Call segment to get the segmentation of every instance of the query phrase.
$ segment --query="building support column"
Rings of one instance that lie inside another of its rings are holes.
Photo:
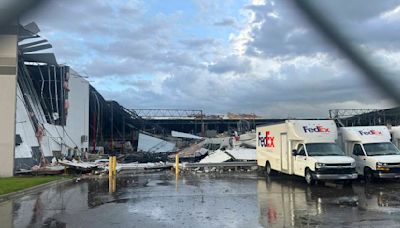
[[[16,24],[9,26],[0,27],[0,108],[1,112],[0,117],[0,155],[1,159],[0,168],[0,176],[2,177],[13,176],[14,172],[15,135],[16,119],[16,99],[17,77],[17,46],[18,38],[17,33],[18,29]]]

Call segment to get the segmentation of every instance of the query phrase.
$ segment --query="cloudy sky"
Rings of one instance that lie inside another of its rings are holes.
[[[24,17],[23,22],[36,21],[41,29],[41,35],[50,41],[59,63],[68,64],[83,75],[88,75],[92,84],[108,99],[112,99],[129,108],[169,108],[202,109],[209,114],[221,114],[229,112],[242,113],[252,112],[265,117],[326,117],[330,108],[383,108],[392,107],[393,103],[376,91],[375,87],[364,80],[362,75],[308,24],[289,1],[249,0],[142,0],[67,0],[50,1],[40,12]],[[400,79],[400,2],[390,0],[378,1],[353,0],[317,1],[319,10],[343,30],[350,41],[359,48],[397,84]]]

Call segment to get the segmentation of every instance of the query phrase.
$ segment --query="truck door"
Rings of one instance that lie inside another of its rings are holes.
[[[299,144],[297,151],[297,155],[294,158],[294,172],[296,175],[303,176],[305,175],[305,167],[307,159],[305,148],[304,144]]]
[[[288,151],[288,145],[287,134],[285,133],[280,135],[281,145],[281,164],[282,170],[283,172],[288,173],[289,169],[289,158],[290,154]]]
[[[356,169],[359,174],[363,174],[363,170],[365,165],[366,165],[366,157],[362,147],[361,144],[357,144],[359,143],[355,144],[353,148],[352,157],[355,159],[356,163]]]

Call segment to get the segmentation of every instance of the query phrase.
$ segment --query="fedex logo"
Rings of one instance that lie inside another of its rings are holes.
[[[329,128],[325,128],[319,125],[316,125],[314,129],[314,127],[311,127],[303,126],[303,129],[305,133],[309,133],[322,132],[330,132],[330,129]]]
[[[272,148],[276,147],[274,145],[274,138],[276,137],[272,137],[270,134],[270,131],[266,131],[265,133],[265,137],[261,135],[261,132],[258,133],[258,145],[262,147]]]
[[[360,135],[381,135],[382,133],[382,132],[377,130],[363,131],[361,130],[359,131]]]

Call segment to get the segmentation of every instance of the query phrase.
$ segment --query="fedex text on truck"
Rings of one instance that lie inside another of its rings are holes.
[[[381,135],[382,133],[381,131],[377,130],[373,130],[365,131],[361,130],[359,131],[360,135]]]
[[[258,145],[262,147],[272,148],[275,147],[274,142],[274,138],[276,137],[272,137],[270,131],[266,131],[265,133],[265,137],[261,135],[261,132],[258,133]]]
[[[305,133],[323,132],[330,132],[330,129],[328,128],[323,127],[320,125],[318,125],[314,127],[303,126],[303,129]]]

